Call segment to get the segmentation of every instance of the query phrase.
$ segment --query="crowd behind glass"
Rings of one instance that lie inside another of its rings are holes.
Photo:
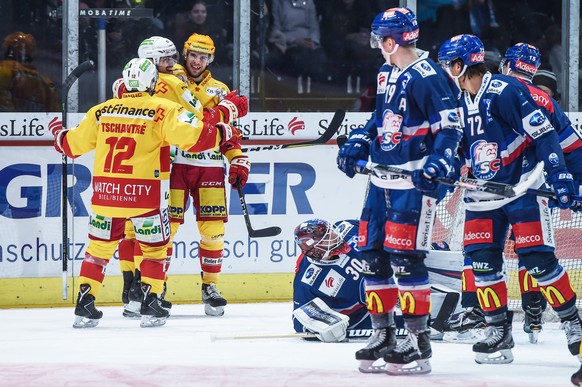
[[[350,111],[371,111],[375,95],[375,76],[383,60],[378,50],[372,50],[368,44],[371,20],[381,10],[400,5],[398,1],[372,0],[251,0],[251,69],[250,98],[252,111],[333,111],[340,107]],[[478,35],[485,44],[487,60],[494,72],[507,48],[518,42],[526,42],[539,47],[542,55],[542,70],[552,71],[557,77],[557,91],[561,93],[560,80],[562,55],[561,42],[561,1],[529,0],[512,1],[498,0],[445,0],[433,1],[417,0],[417,13],[421,32],[417,47],[428,51],[434,60],[440,44],[453,35],[467,33]],[[167,37],[174,42],[179,51],[189,35],[195,32],[211,36],[217,48],[216,57],[210,68],[214,77],[223,81],[233,88],[233,1],[201,0],[84,0],[79,2],[79,8],[121,8],[144,7],[153,9],[154,19],[108,19],[106,23],[106,89],[110,98],[111,83],[119,76],[124,64],[137,54],[137,47],[143,39],[155,35]],[[11,0],[0,3],[0,35],[3,42],[3,60],[7,56],[8,37],[15,32],[29,34],[35,39],[22,59],[29,70],[33,69],[54,83],[58,100],[48,106],[59,106],[61,97],[62,69],[62,19],[55,16],[63,2],[59,0]],[[79,63],[87,59],[97,62],[98,19],[79,18]],[[84,112],[98,102],[96,72],[85,76],[80,80],[79,111]],[[0,102],[2,111],[32,111],[45,110],[32,103],[19,108]],[[10,79],[0,79],[0,90],[10,84]],[[8,77],[9,72],[0,70],[0,77]],[[260,4],[265,4],[260,13]]]

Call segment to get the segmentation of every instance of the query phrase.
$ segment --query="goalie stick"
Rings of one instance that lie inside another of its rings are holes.
[[[277,226],[269,227],[262,229],[253,229],[251,224],[250,217],[247,207],[246,201],[241,187],[237,184],[237,190],[246,226],[248,233],[251,238],[272,237],[278,235],[282,232],[281,228]]]
[[[317,339],[316,335],[311,333],[286,333],[284,334],[266,334],[244,335],[210,335],[210,341],[213,342],[223,340],[241,340],[264,339],[268,339],[291,338],[306,338]]]
[[[63,152],[61,161],[62,171],[61,169],[62,177],[62,237],[62,296],[63,300],[67,300],[67,282],[68,260],[69,253],[68,248],[68,167],[67,157]],[[76,67],[66,78],[62,86],[62,95],[63,99],[62,106],[62,127],[66,129],[67,127],[68,97],[69,90],[72,86],[85,72],[94,69],[93,61],[87,60]]]
[[[337,132],[343,121],[345,117],[345,111],[341,109],[337,109],[332,119],[322,135],[317,139],[310,141],[288,144],[257,146],[242,148],[242,152],[252,152],[283,149],[303,147],[308,146],[321,145],[327,143]]]

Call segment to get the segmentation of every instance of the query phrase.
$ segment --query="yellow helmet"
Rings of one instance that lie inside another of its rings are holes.
[[[183,55],[185,59],[188,51],[192,51],[206,53],[210,55],[210,62],[212,61],[214,56],[215,50],[215,46],[213,41],[210,36],[193,33],[184,44]]]
[[[29,34],[21,32],[15,32],[7,35],[3,42],[4,57],[16,60],[20,62],[31,62],[34,56],[36,48],[36,42],[34,37]]]

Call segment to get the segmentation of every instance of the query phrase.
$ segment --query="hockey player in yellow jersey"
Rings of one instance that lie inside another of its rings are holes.
[[[228,303],[216,287],[222,267],[225,227],[225,223],[228,219],[225,189],[225,157],[229,163],[228,182],[235,187],[239,184],[242,188],[246,183],[251,163],[242,152],[239,143],[226,143],[209,151],[193,153],[184,151],[178,151],[173,163],[170,182],[170,217],[173,236],[177,230],[178,225],[183,223],[186,203],[190,195],[196,212],[196,218],[201,240],[199,254],[202,273],[202,297],[207,315],[220,316],[224,314],[224,306]],[[203,106],[205,118],[208,115],[227,124],[247,114],[248,105],[241,109],[240,103],[235,110],[230,103],[224,106],[225,102],[230,100],[232,94],[225,84],[213,78],[207,67],[214,60],[215,46],[213,41],[208,35],[192,34],[184,44],[183,53],[183,63],[188,79],[188,88]],[[248,104],[245,98],[244,103]]]
[[[36,41],[32,35],[21,32],[15,32],[7,35],[3,42],[4,59],[0,63],[0,111],[33,112],[57,112],[61,110],[58,96],[53,81],[39,73],[37,69],[31,64],[33,60],[36,48]]]
[[[156,96],[161,97],[179,103],[186,109],[194,113],[200,120],[205,116],[204,120],[216,124],[220,119],[220,115],[208,109],[203,112],[200,102],[192,95],[187,86],[176,72],[177,62],[179,55],[174,45],[169,39],[158,36],[153,36],[142,41],[138,49],[139,58],[146,58],[156,65],[159,73],[159,77],[155,90]],[[119,246],[120,265],[124,281],[122,296],[124,307],[123,315],[127,317],[139,317],[140,313],[140,266],[142,254],[136,241],[131,225],[126,222],[126,235]],[[238,110],[237,106],[241,103],[246,104],[246,99],[235,94],[230,95],[220,106],[226,106],[236,114]],[[164,299],[166,291],[166,282],[160,300],[163,308],[170,310],[172,303]],[[164,267],[167,272],[172,254],[172,241],[170,240],[168,247],[168,257]],[[235,138],[227,144],[223,144],[223,147],[231,146],[240,148],[239,139]],[[114,83],[114,95],[120,97],[120,91]],[[175,224],[171,235],[174,236],[179,224]]]
[[[93,193],[91,200],[92,215],[89,220],[89,242],[80,271],[80,289],[75,310],[76,317],[73,326],[77,328],[95,327],[103,315],[94,305],[104,278],[105,268],[124,233],[125,221],[130,218],[144,257],[141,265],[142,275],[141,327],[164,325],[169,312],[162,308],[158,295],[162,292],[165,274],[163,268],[167,253],[166,248],[170,233],[167,205],[170,168],[170,143],[189,151],[200,151],[210,149],[241,135],[234,128],[224,125],[215,125],[204,122],[178,104],[153,95],[158,76],[157,69],[150,60],[134,58],[123,69],[124,84],[127,91],[121,99],[111,99],[95,106],[89,110],[78,126],[70,130],[64,129],[55,131],[55,148],[72,159],[95,149],[92,185]]]

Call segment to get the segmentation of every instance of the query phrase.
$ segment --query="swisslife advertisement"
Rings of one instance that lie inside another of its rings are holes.
[[[227,190],[228,209],[230,218],[226,228],[223,273],[286,273],[293,272],[298,251],[293,238],[293,230],[302,221],[314,218],[322,218],[332,221],[359,217],[367,182],[365,175],[349,179],[336,167],[337,145],[328,145],[248,152],[252,165],[249,180],[244,190],[253,229],[277,226],[282,227],[282,233],[276,237],[252,239],[248,237],[237,191]],[[56,277],[61,275],[62,205],[61,187],[62,175],[61,157],[50,144],[34,146],[21,143],[22,139],[51,140],[51,136],[43,132],[55,114],[21,117],[18,113],[8,116],[0,115],[0,133],[10,132],[14,135],[19,127],[31,136],[13,136],[11,140],[20,140],[18,146],[12,146],[3,138],[0,165],[0,278]],[[93,156],[92,152],[69,162],[68,173],[69,267],[73,275],[78,275],[87,244],[87,223],[89,218]],[[262,113],[252,114],[239,124],[251,141],[255,139],[303,141],[320,137],[334,113]],[[191,274],[200,272],[198,254],[199,236],[192,207],[187,208],[185,222],[176,236],[170,274]],[[365,123],[369,114],[348,114],[339,134]],[[120,274],[116,255],[107,267],[107,275]]]

